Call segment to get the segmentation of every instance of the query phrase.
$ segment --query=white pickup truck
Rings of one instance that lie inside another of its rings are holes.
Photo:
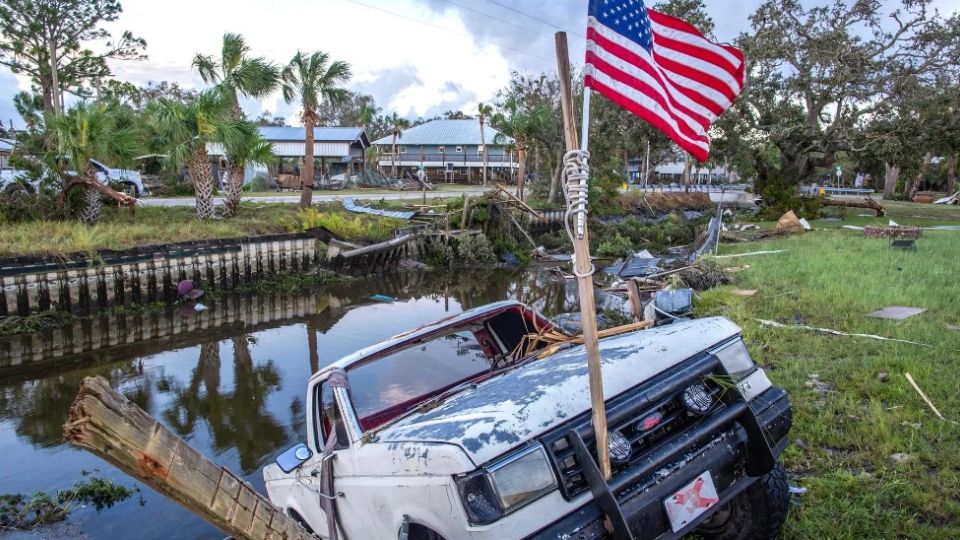
[[[102,183],[113,187],[135,197],[139,197],[143,195],[149,195],[149,192],[145,186],[138,171],[123,169],[112,168],[96,160],[90,160],[97,172],[97,179]],[[28,171],[13,169],[0,169],[0,190],[4,190],[22,187],[35,192],[38,188],[38,182],[30,180]]]
[[[792,421],[790,401],[753,362],[735,325],[724,317],[693,320],[602,339],[600,343],[613,476],[606,482],[598,470],[584,346],[570,344],[549,355],[546,348],[518,355],[526,335],[554,327],[551,322],[523,304],[501,301],[420,328],[351,354],[315,374],[307,384],[307,442],[285,451],[263,471],[269,499],[321,538],[428,540],[447,539],[673,539],[692,532],[703,538],[775,538],[785,520],[790,497],[786,474],[779,462]]]

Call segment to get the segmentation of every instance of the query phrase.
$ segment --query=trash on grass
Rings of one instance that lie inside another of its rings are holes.
[[[905,372],[905,376],[908,381],[915,390],[923,399],[930,408],[938,418],[942,420],[946,420],[944,416],[940,412],[937,408],[927,396],[921,389],[915,381],[909,372]]]
[[[867,314],[866,317],[894,320],[902,320],[924,313],[927,309],[921,308],[899,306],[891,306]]]
[[[804,227],[796,214],[791,209],[779,219],[776,225],[776,230],[782,234],[792,234],[804,232]]]
[[[794,486],[790,486],[789,490],[791,494],[796,495],[801,495],[801,496],[807,493],[808,489],[804,487]]]
[[[884,337],[876,335],[855,333],[848,333],[830,329],[813,327],[805,325],[787,325],[775,321],[760,319],[755,319],[763,326],[777,328],[793,329],[813,331],[831,335],[849,337],[860,337],[873,339],[883,341],[897,342],[916,345],[933,349],[932,345],[905,340]]]
[[[732,292],[735,295],[745,297],[751,297],[755,295],[759,291],[757,290],[734,289]]]

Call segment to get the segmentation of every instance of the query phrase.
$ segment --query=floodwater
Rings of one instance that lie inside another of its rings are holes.
[[[550,315],[577,310],[572,284],[541,270],[493,270],[449,273],[403,273],[341,283],[322,290],[290,295],[264,295],[217,299],[203,313],[188,309],[85,323],[67,331],[0,340],[0,493],[52,493],[84,479],[85,471],[140,490],[139,494],[101,513],[87,507],[74,511],[66,523],[28,533],[7,534],[17,538],[135,538],[139,540],[182,538],[222,539],[224,535],[182,508],[94,456],[62,442],[62,426],[83,376],[101,375],[110,379],[115,387],[213,461],[238,473],[262,492],[261,468],[287,446],[304,439],[304,397],[307,380],[314,371],[357,349],[425,323],[483,304],[506,299],[519,299]],[[370,300],[375,293],[397,298],[392,304]],[[128,336],[156,336],[135,340]]]

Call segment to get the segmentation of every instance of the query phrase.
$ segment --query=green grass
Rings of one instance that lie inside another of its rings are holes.
[[[100,221],[91,227],[72,220],[7,223],[0,225],[0,256],[31,255],[43,254],[59,256],[75,252],[91,253],[99,249],[121,249],[144,245],[302,231],[313,226],[324,225],[347,240],[364,243],[378,242],[391,237],[393,229],[407,223],[397,220],[348,213],[339,203],[325,203],[314,206],[323,218],[314,222],[303,217],[296,205],[244,203],[236,218],[202,221],[197,219],[191,207],[139,207],[134,215],[116,208],[105,208]]]
[[[723,260],[725,264],[751,267],[736,274],[735,285],[702,293],[698,305],[699,314],[724,314],[741,325],[752,354],[776,383],[787,389],[794,404],[793,443],[783,458],[796,483],[809,489],[791,513],[785,532],[785,538],[960,538],[960,425],[937,419],[903,376],[909,372],[948,419],[960,422],[960,333],[947,327],[960,324],[960,286],[956,267],[960,256],[960,232],[925,232],[916,253],[889,250],[886,240],[867,239],[859,232],[835,228],[766,242],[724,246],[723,253],[788,249],[784,254]],[[919,224],[935,219],[940,225],[960,221],[959,209],[935,209],[929,205],[891,204],[891,218],[903,224]],[[756,318],[892,337],[930,344],[932,348],[860,338],[827,336],[801,330],[764,328]],[[893,304],[926,308],[927,313],[899,322],[866,318],[864,314]],[[730,293],[735,288],[759,290],[755,297],[743,298]],[[900,464],[890,458],[899,452],[911,457]]]

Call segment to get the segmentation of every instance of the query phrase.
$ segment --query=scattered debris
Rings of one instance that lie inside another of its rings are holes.
[[[859,208],[873,210],[875,211],[877,217],[882,217],[886,215],[884,206],[868,196],[863,202],[845,200],[825,199],[821,202],[822,206],[848,208]]]
[[[644,277],[655,275],[661,272],[660,264],[662,259],[654,257],[647,251],[645,251],[632,255],[623,262],[618,262],[604,270],[604,272],[615,274],[623,278]]]
[[[933,348],[932,345],[905,340],[884,337],[876,335],[855,333],[848,333],[830,329],[813,327],[805,325],[787,325],[775,321],[760,319],[755,319],[763,326],[777,328],[793,329],[813,331],[831,335],[849,337],[861,337],[884,341],[896,342],[910,344],[929,348]]]
[[[653,309],[658,314],[657,319],[677,319],[688,316],[693,312],[693,289],[675,289],[662,291],[655,294],[653,302]]]
[[[189,279],[178,282],[177,289],[178,295],[183,299],[191,301],[198,299],[204,295],[204,291],[196,287],[193,281]]]
[[[781,250],[760,251],[744,253],[737,254],[723,255],[715,257],[715,258],[719,259],[736,258],[740,257],[753,256],[784,253],[790,250],[786,249]]]
[[[739,289],[735,289],[731,292],[735,295],[745,297],[753,297],[759,290],[749,290]]]
[[[208,309],[207,306],[201,303],[196,303],[193,308],[195,312],[202,312]]]
[[[807,218],[800,218],[799,221],[800,224],[805,231],[811,231],[812,229],[811,225],[810,224],[806,219]]]
[[[725,268],[714,260],[706,259],[700,259],[691,266],[681,269],[677,274],[681,281],[687,286],[697,291],[704,291],[722,285],[730,283],[731,279],[729,274]]]
[[[894,320],[902,320],[924,313],[927,309],[920,308],[897,306],[891,306],[867,314],[866,317]]]
[[[922,398],[938,418],[942,420],[946,420],[945,418],[927,396],[921,389],[915,381],[909,372],[905,372],[905,376],[908,381],[911,385]]]
[[[400,219],[409,220],[416,216],[417,212],[392,211],[372,208],[366,206],[358,205],[352,197],[347,197],[342,200],[342,203],[345,209],[351,212],[368,214]]]
[[[912,457],[911,455],[904,453],[895,453],[890,456],[890,459],[893,463],[898,464],[903,463],[910,460]]]
[[[880,372],[878,375],[878,379],[879,381],[884,383],[889,382],[890,378],[889,373],[885,372]]]
[[[792,486],[790,486],[789,490],[792,495],[797,495],[801,496],[807,493],[808,489],[804,487]]]
[[[804,228],[796,214],[791,209],[779,219],[776,225],[776,231],[781,234],[792,234],[804,232]]]
[[[397,299],[391,296],[380,294],[372,294],[369,298],[374,301],[378,302],[389,303],[395,302]]]
[[[955,205],[960,204],[960,191],[950,196],[934,201],[933,204],[944,205]]]
[[[955,325],[951,324],[948,324],[946,325],[947,329],[954,331],[960,331],[960,326]]]
[[[751,268],[751,265],[744,265],[740,266],[727,267],[726,270],[729,273],[737,273],[748,269]]]
[[[886,238],[890,239],[905,238],[916,239],[923,236],[923,229],[919,227],[908,227],[896,225],[892,225],[887,227],[868,226],[864,228],[864,235],[870,238]]]

